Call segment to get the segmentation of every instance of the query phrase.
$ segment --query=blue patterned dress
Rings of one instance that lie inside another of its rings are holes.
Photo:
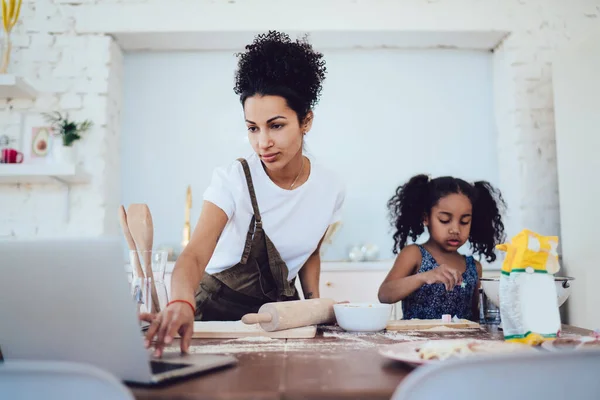
[[[466,270],[463,274],[463,286],[458,285],[451,291],[447,292],[444,285],[440,283],[432,284],[425,284],[402,301],[403,319],[440,319],[444,314],[472,320],[472,308],[474,291],[478,283],[478,277],[476,263],[471,255],[466,258]],[[422,257],[422,261],[417,273],[426,272],[439,266],[433,256],[422,246],[418,244]]]

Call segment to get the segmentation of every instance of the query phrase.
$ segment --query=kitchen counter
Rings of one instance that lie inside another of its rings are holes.
[[[327,261],[322,263],[320,278],[320,297],[332,298],[341,301],[347,301],[363,303],[379,302],[377,295],[380,285],[385,279],[393,264],[393,260],[382,260],[380,261],[350,262],[342,261]],[[167,271],[164,278],[167,289],[170,297],[171,277],[171,273],[175,264],[172,262],[167,265]],[[486,269],[482,272],[485,277],[492,276],[500,276],[500,270]],[[401,307],[398,303],[393,314],[395,318],[401,318]],[[296,280],[296,286],[299,292],[302,293],[300,280]],[[130,264],[124,267],[131,273]]]
[[[347,261],[322,261],[321,266],[321,271],[325,272],[334,271],[348,272],[361,271],[389,271],[393,265],[394,261],[392,258],[387,260],[381,260],[357,262]],[[484,269],[484,276],[491,275],[499,275],[500,270],[499,265],[495,268],[488,266]],[[166,273],[171,273],[176,262],[167,262]],[[128,263],[124,265],[127,272],[131,272],[131,267]]]

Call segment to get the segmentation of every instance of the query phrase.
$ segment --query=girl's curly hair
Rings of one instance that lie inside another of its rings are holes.
[[[395,255],[406,246],[409,237],[414,243],[424,231],[423,221],[425,216],[430,214],[432,207],[438,203],[439,199],[450,194],[459,193],[468,197],[473,207],[473,213],[469,241],[474,253],[483,255],[489,263],[496,259],[495,246],[505,240],[504,227],[501,215],[505,208],[505,203],[499,191],[486,181],[479,181],[471,184],[461,179],[452,177],[440,177],[431,180],[428,176],[420,174],[413,177],[405,184],[398,187],[395,194],[387,203],[391,225],[395,227],[393,251]]]
[[[267,34],[258,34],[252,43],[245,47],[245,52],[236,54],[238,58],[238,68],[236,72],[234,92],[240,96],[240,100],[243,105],[247,98],[256,95],[277,95],[285,98],[289,107],[295,111],[301,123],[308,113],[312,110],[319,100],[326,71],[325,62],[321,53],[314,51],[311,45],[305,39],[292,41],[287,34],[270,30]]]

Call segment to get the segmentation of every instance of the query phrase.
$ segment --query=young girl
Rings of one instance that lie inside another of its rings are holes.
[[[488,183],[481,181],[471,184],[461,179],[450,177],[431,179],[425,175],[418,175],[413,177],[404,185],[397,188],[396,193],[388,202],[391,220],[396,230],[394,237],[394,254],[400,252],[391,270],[379,289],[379,300],[383,303],[394,303],[402,300],[403,319],[440,319],[444,314],[472,320],[478,318],[478,297],[479,282],[482,272],[481,264],[471,256],[466,257],[459,254],[457,250],[468,241],[474,253],[484,256],[488,262],[496,260],[495,246],[504,241],[504,229],[501,214],[504,204],[501,194]],[[422,245],[406,245],[409,237],[414,243],[426,227],[430,238]]]

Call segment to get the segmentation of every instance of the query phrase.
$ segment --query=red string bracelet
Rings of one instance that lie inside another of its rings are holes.
[[[178,302],[188,304],[192,309],[194,316],[196,313],[196,311],[194,306],[189,301],[183,300],[173,300],[167,303],[167,307],[172,304]]]

